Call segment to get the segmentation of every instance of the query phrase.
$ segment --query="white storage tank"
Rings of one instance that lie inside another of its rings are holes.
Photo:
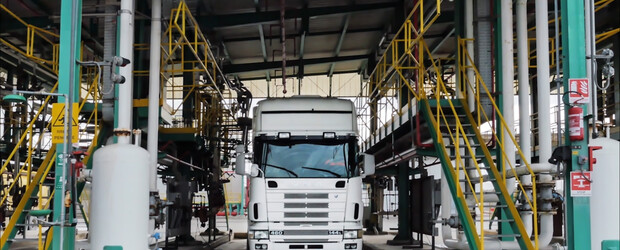
[[[602,149],[593,151],[593,156],[597,161],[593,166],[593,173],[591,173],[592,183],[592,195],[590,199],[591,229],[591,249],[601,249],[601,241],[606,240],[618,240],[620,237],[620,226],[618,223],[620,220],[620,187],[618,179],[620,175],[619,167],[620,157],[620,142],[609,138],[592,139],[589,146],[602,146]]]
[[[149,201],[149,184],[148,151],[138,146],[130,144],[115,144],[98,149],[93,156],[92,187],[90,225],[91,249],[100,250],[107,246],[121,246],[125,249],[148,249]]]

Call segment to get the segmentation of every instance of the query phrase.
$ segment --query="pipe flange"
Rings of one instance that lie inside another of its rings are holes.
[[[554,209],[550,210],[540,210],[536,212],[540,215],[545,215],[550,214],[548,215],[553,215],[557,214],[557,211]]]
[[[532,190],[533,188],[533,186],[531,185],[522,185],[523,189],[526,190]]]
[[[540,183],[536,183],[537,187],[553,187],[555,186],[555,182],[544,182]]]
[[[131,136],[132,132],[131,130],[127,129],[118,128],[113,130],[113,134],[116,136]]]

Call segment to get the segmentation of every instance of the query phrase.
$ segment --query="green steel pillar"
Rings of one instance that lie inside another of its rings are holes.
[[[58,93],[64,94],[68,96],[69,100],[59,96],[59,103],[71,103],[78,100],[79,96],[79,67],[75,61],[80,59],[81,23],[82,0],[62,0],[61,4],[60,35],[59,80]],[[54,222],[58,224],[54,227],[52,245],[52,249],[57,250],[70,250],[74,249],[75,235],[75,227],[70,225],[74,223],[72,207],[66,208],[65,203],[65,195],[62,190],[71,192],[72,188],[67,182],[71,174],[68,169],[64,169],[66,176],[63,176],[63,168],[67,168],[65,162],[70,162],[67,157],[63,154],[64,148],[67,147],[67,153],[70,154],[71,146],[71,139],[70,135],[66,135],[65,144],[58,144],[55,171],[55,183],[54,187],[55,191],[53,207],[53,216]],[[66,212],[64,222],[60,214]],[[65,119],[65,122],[71,123],[71,119]],[[73,202],[76,202],[74,196],[72,195]],[[70,116],[72,111],[65,115]],[[60,226],[59,224],[68,225],[66,226]]]
[[[570,141],[569,136],[566,136],[565,144],[571,148],[571,164],[567,166],[565,180],[565,189],[567,194],[565,198],[566,206],[566,213],[567,245],[569,250],[578,249],[591,249],[590,216],[590,208],[589,197],[571,197],[570,192],[571,188],[570,183],[570,171],[588,170],[589,166],[588,149],[589,131],[588,126],[588,122],[584,120],[584,139],[581,141]],[[584,1],[574,0],[561,0],[562,61],[563,67],[564,94],[569,90],[569,79],[580,78],[586,78],[585,30]],[[583,116],[587,115],[587,105],[579,105],[583,110]],[[568,111],[570,107],[566,104],[565,109],[565,117],[568,117]],[[569,119],[565,119],[565,128],[569,128]],[[579,157],[585,157],[585,162],[579,163]]]
[[[500,111],[503,109],[502,97],[503,93],[502,84],[501,85],[503,74],[502,56],[501,27],[501,18],[498,17],[495,21],[494,31],[495,30],[494,36],[495,58],[495,89],[496,97],[495,101],[497,104]],[[509,219],[505,211],[501,209],[500,213],[499,232],[504,235],[509,235],[514,234],[512,228],[508,222],[504,222]],[[495,151],[496,149],[496,164],[499,171],[501,172],[504,167],[504,157],[502,153],[502,148],[496,144]],[[498,16],[501,11],[501,0],[496,0],[494,7],[495,16]],[[499,120],[499,114],[496,114],[496,131],[503,131],[504,129]],[[506,140],[511,140],[508,138],[503,138],[504,133],[497,133],[497,138],[495,139],[502,142]],[[515,237],[501,237],[501,241],[513,241]]]

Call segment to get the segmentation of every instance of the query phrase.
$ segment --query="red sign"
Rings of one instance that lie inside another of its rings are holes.
[[[584,104],[589,102],[589,83],[588,79],[583,78],[585,79],[569,79],[569,102],[572,104]]]
[[[592,191],[591,190],[591,172],[587,171],[582,172],[580,171],[575,171],[570,173],[571,192],[571,196],[575,197],[586,196],[591,196]]]

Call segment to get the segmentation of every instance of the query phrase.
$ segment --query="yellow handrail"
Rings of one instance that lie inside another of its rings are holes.
[[[535,247],[538,248],[538,239],[537,216],[536,182],[536,176],[532,169],[528,159],[524,155],[515,138],[511,131],[506,131],[520,157],[521,160],[527,169],[532,179],[532,199],[528,195],[524,195],[526,200],[533,211]],[[482,86],[486,95],[489,99],[492,106],[495,110],[501,127],[506,128],[508,127],[506,122],[491,93],[482,79],[476,67],[473,68],[477,79],[476,81],[478,86]],[[464,41],[468,39],[459,39],[459,47],[464,53],[466,59],[473,64],[473,60],[464,46]],[[508,162],[508,164],[519,186],[524,194],[526,193],[525,189],[517,175],[516,171],[512,163]],[[502,140],[496,140],[496,141],[501,149],[502,154],[506,159],[507,155],[503,147],[504,144]],[[483,108],[478,111],[485,117],[487,121],[491,121],[484,110]],[[469,85],[470,83],[465,73],[462,75],[465,78],[464,82]],[[506,178],[506,174],[504,173],[503,177]],[[495,132],[495,128],[491,128]],[[503,168],[504,172],[507,168]],[[477,101],[480,102],[479,98]]]
[[[54,73],[58,74],[58,44],[55,40],[59,40],[59,35],[53,32],[37,27],[26,22],[7,8],[4,4],[0,4],[0,12],[6,12],[11,17],[23,25],[26,30],[26,47],[25,51],[15,46],[7,40],[0,38],[0,42],[15,51],[32,60],[44,68]],[[35,55],[35,44],[37,40],[43,41],[51,48],[52,54],[52,59],[46,59]]]

